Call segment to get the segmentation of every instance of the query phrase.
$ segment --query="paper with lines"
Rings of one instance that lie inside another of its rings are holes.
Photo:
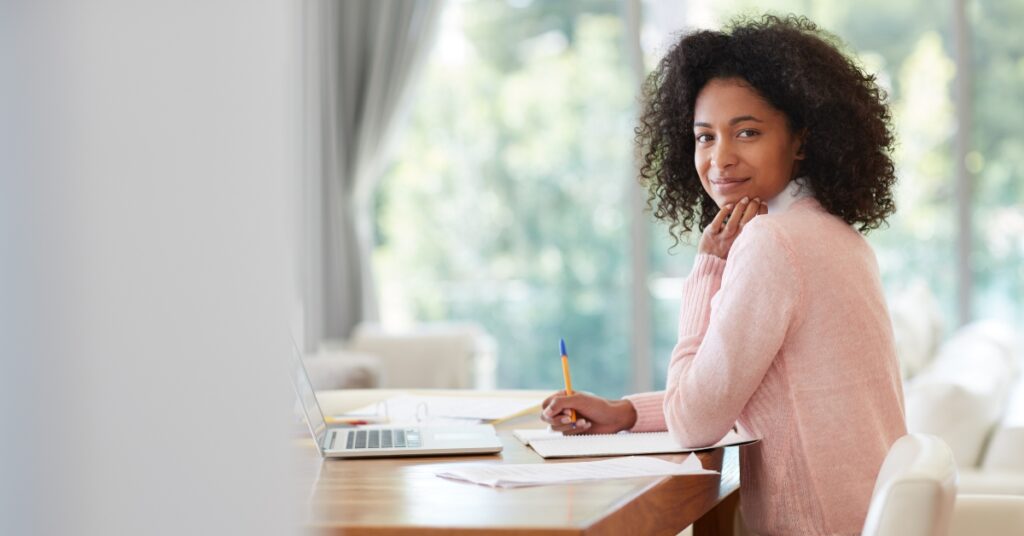
[[[507,488],[568,483],[586,481],[625,478],[682,475],[717,474],[717,471],[704,470],[699,459],[691,453],[682,463],[676,463],[654,457],[634,456],[586,462],[520,464],[481,464],[463,465],[452,468],[439,470],[435,474],[440,477],[493,487]]]
[[[548,429],[514,430],[514,435],[522,442],[528,445],[544,458],[601,456],[612,456],[690,452],[720,447],[753,443],[760,439],[731,429],[722,439],[713,445],[701,447],[686,447],[681,445],[672,438],[668,432],[628,433],[566,436]]]

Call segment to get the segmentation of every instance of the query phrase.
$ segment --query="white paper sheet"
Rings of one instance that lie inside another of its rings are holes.
[[[597,480],[675,475],[717,474],[717,471],[704,470],[699,459],[691,453],[681,464],[653,457],[637,456],[615,458],[606,460],[583,462],[527,464],[474,464],[439,470],[435,474],[440,477],[493,487],[509,488]]]
[[[543,399],[537,399],[510,397],[429,396],[399,395],[378,403],[365,406],[344,414],[351,417],[359,416],[386,417],[391,423],[402,422],[416,422],[427,423],[439,420],[462,419],[471,419],[475,422],[502,419],[522,412],[539,405]]]

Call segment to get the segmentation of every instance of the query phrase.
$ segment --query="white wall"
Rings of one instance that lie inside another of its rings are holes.
[[[300,167],[300,3],[287,0],[24,2],[0,0],[0,430],[0,534],[286,534],[293,528],[296,496],[288,478],[287,429],[293,400],[284,363],[297,283],[292,264]]]

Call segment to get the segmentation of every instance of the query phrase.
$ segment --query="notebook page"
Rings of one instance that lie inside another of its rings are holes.
[[[611,456],[690,452],[698,450],[751,443],[759,439],[731,431],[714,445],[701,447],[685,447],[676,442],[667,432],[637,433],[622,433],[614,434],[565,436],[549,430],[514,430],[515,437],[530,446],[544,458],[595,456]]]
[[[463,465],[450,469],[439,470],[435,474],[440,477],[495,487],[517,487],[620,478],[700,474],[717,474],[717,472],[704,469],[699,459],[692,454],[681,463],[675,463],[656,458],[646,457],[628,457],[586,462],[526,464],[497,464]]]
[[[631,454],[648,454],[681,452],[684,448],[674,441],[666,431],[656,433],[630,433],[624,434],[568,436],[557,439],[534,440],[529,444],[537,453],[546,458],[555,457],[627,455]]]

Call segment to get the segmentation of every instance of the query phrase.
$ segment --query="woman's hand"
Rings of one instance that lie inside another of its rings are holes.
[[[631,428],[635,424],[637,416],[634,406],[627,400],[608,400],[585,392],[577,392],[567,396],[564,391],[560,391],[544,400],[541,419],[550,424],[552,429],[566,435],[585,434],[601,434],[614,433]],[[570,409],[576,410],[577,420],[574,426],[570,419]]]
[[[744,226],[756,216],[767,213],[767,205],[761,203],[758,198],[751,200],[745,197],[738,203],[734,205],[730,203],[724,206],[709,225],[703,231],[698,248],[699,253],[714,255],[723,259],[727,259],[728,252]]]

